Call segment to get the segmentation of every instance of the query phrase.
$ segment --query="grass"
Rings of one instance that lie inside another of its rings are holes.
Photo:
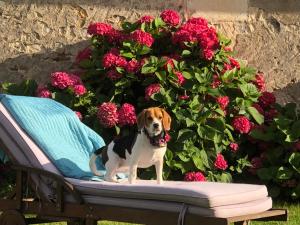
[[[289,215],[289,217],[288,222],[252,222],[251,225],[299,225],[300,223],[300,203],[292,203],[294,204],[283,202],[279,202],[281,203],[276,203],[274,204],[274,208],[284,208],[288,209]],[[97,224],[100,225],[131,225],[133,224],[124,223],[120,223],[107,221],[103,221],[103,222]],[[66,223],[50,223],[52,224],[47,224],[50,225],[66,225]]]

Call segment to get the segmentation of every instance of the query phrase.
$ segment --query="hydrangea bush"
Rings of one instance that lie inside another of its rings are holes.
[[[263,74],[255,69],[247,66],[245,62],[235,59],[230,44],[230,40],[221,35],[203,18],[192,18],[184,22],[176,11],[166,9],[157,18],[147,15],[134,22],[123,22],[121,29],[116,29],[108,24],[97,22],[90,24],[87,31],[91,38],[90,45],[78,53],[75,62],[77,68],[75,72],[55,72],[50,75],[50,84],[37,86],[34,81],[26,81],[19,85],[6,83],[2,85],[5,92],[19,94],[22,89],[23,94],[55,99],[73,109],[81,120],[99,133],[108,142],[115,138],[136,131],[136,115],[145,108],[152,106],[164,107],[172,117],[172,127],[165,160],[164,178],[191,181],[217,181],[230,182],[234,176],[244,173],[252,174],[269,183],[276,183],[279,189],[292,183],[298,190],[298,183],[300,155],[294,150],[299,149],[299,131],[292,139],[277,139],[273,134],[277,132],[287,132],[285,126],[292,126],[297,116],[290,118],[285,113],[285,109],[276,104],[276,99],[272,93],[266,92]],[[150,178],[154,175],[152,169],[142,171],[141,176]],[[280,155],[273,152],[278,148],[282,149],[289,148],[288,154],[282,150]],[[276,177],[274,173],[286,174],[286,172],[293,175]],[[259,152],[260,146],[265,146],[264,152]],[[280,122],[282,117],[291,123]],[[273,174],[266,177],[272,167]],[[288,171],[281,168],[288,165]],[[286,146],[298,146],[294,149]],[[269,160],[269,156],[276,161]],[[292,128],[290,133],[297,129]]]

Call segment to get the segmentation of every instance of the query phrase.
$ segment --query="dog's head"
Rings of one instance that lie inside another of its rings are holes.
[[[171,122],[171,118],[170,116],[165,110],[158,107],[150,107],[152,108],[144,109],[138,116],[137,121],[138,129],[140,130],[145,127],[147,130],[150,136],[156,136],[160,134],[163,130],[168,131],[170,130]]]

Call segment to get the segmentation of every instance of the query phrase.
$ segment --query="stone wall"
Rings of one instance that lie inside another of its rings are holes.
[[[103,21],[112,23],[117,27],[124,19],[134,20],[145,14],[158,15],[162,9],[169,8],[179,10],[183,16],[203,16],[209,19],[218,29],[233,40],[232,45],[239,58],[248,60],[249,64],[257,68],[266,74],[268,89],[275,92],[281,102],[295,101],[300,103],[300,1],[296,0],[168,0],[161,1],[157,0],[100,0],[23,0],[5,1],[1,0],[0,8],[0,81],[18,81],[24,78],[33,78],[43,82],[47,80],[50,73],[59,70],[69,70],[72,66],[72,62],[77,51],[87,44],[86,28],[91,21]]]

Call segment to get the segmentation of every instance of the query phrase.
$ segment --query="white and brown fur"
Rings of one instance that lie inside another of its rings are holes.
[[[157,179],[157,183],[160,184],[163,182],[163,161],[166,150],[166,146],[161,147],[152,145],[149,140],[143,129],[147,130],[149,136],[153,137],[161,134],[161,132],[170,130],[171,118],[165,110],[157,107],[154,107],[143,110],[138,116],[137,123],[139,131],[137,135],[113,141],[100,153],[107,172],[104,177],[104,180],[112,182],[117,182],[116,175],[119,172],[129,172],[129,183],[131,184],[135,183],[137,176],[137,168],[147,168],[155,164]],[[101,176],[101,174],[97,171],[95,161],[98,155],[95,153],[91,156],[90,163],[91,171],[96,175]]]

